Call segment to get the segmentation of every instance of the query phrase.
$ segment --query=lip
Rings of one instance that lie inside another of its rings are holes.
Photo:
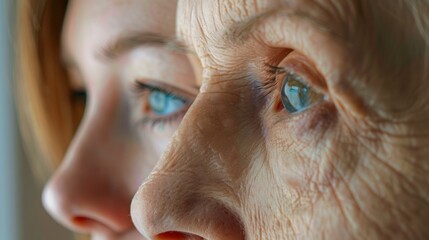
[[[170,231],[171,232],[166,232],[156,235],[154,239],[157,240],[203,240],[205,239],[199,236],[185,233],[180,232]]]

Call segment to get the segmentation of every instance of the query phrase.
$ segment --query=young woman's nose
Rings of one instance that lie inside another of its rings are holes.
[[[240,201],[236,191],[238,186],[234,185],[239,174],[240,168],[236,160],[232,159],[234,154],[225,153],[221,159],[221,153],[217,151],[228,141],[218,142],[212,142],[218,139],[206,138],[204,133],[211,134],[203,129],[206,122],[209,126],[213,126],[214,121],[204,121],[202,115],[193,113],[199,117],[199,124],[196,128],[193,123],[195,119],[185,118],[168,150],[145,182],[134,197],[131,208],[131,212],[134,223],[141,233],[150,239],[199,239],[222,240],[236,240],[245,239],[244,230],[239,217]],[[215,130],[219,133],[219,129],[215,126]],[[231,165],[237,168],[231,169]]]
[[[115,125],[104,122],[102,123],[90,120],[82,125],[71,145],[61,166],[56,172],[44,189],[43,198],[44,206],[53,217],[66,226],[76,231],[90,233],[118,234],[133,228],[129,212],[134,189],[130,187],[129,172],[124,166],[128,166],[127,160],[130,149],[128,142],[115,135]]]

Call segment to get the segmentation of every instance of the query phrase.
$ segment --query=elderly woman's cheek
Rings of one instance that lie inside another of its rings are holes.
[[[320,184],[324,185],[332,174],[332,170],[327,162],[331,162],[333,155],[337,155],[336,152],[330,152],[335,141],[335,127],[338,121],[335,106],[326,102],[315,108],[296,116],[291,116],[284,119],[276,119],[271,122],[273,127],[268,132],[268,145],[267,149],[271,165],[281,181],[290,188],[300,192],[305,191],[309,188],[314,188],[318,186],[310,186],[311,184],[315,185]]]

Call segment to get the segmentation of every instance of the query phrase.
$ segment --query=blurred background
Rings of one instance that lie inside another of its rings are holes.
[[[68,231],[54,222],[44,211],[41,204],[41,192],[42,188],[41,184],[36,181],[26,158],[32,156],[25,156],[21,144],[14,106],[12,93],[13,79],[13,46],[15,1],[11,0],[0,0],[0,81],[2,84],[0,88],[0,240],[71,240],[72,236]]]

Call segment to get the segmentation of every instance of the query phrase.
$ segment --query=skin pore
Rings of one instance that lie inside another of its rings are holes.
[[[85,114],[64,158],[61,166],[56,171],[45,188],[43,198],[45,207],[56,220],[73,231],[90,234],[93,239],[142,239],[133,226],[130,216],[130,205],[132,197],[141,182],[146,178],[165,148],[197,92],[191,66],[185,55],[174,45],[177,1],[167,0],[156,1],[144,0],[111,1],[101,0],[71,0],[69,4],[63,28],[62,41],[62,50],[65,66],[69,73],[76,102],[86,98]]]
[[[423,20],[428,8],[428,2],[376,1],[303,0],[209,1],[182,0],[178,7],[178,36],[189,49],[192,62],[199,63],[202,76],[201,91],[188,111],[166,152],[137,193],[132,204],[132,219],[143,236],[154,239],[415,239],[427,239],[429,235],[427,224],[429,220],[429,114],[428,47],[426,26]]]

